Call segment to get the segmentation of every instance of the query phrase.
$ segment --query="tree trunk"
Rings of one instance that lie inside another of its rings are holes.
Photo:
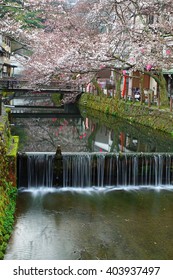
[[[120,73],[115,73],[115,86],[116,90],[115,88],[116,92],[116,96],[114,96],[118,99],[121,99],[121,85],[122,77]]]
[[[144,73],[148,75],[154,79],[157,83],[159,86],[159,96],[160,104],[163,108],[164,106],[168,107],[169,103],[168,102],[168,96],[167,92],[166,81],[163,75],[163,72],[162,71],[158,72],[158,75],[154,74],[151,72],[145,71]]]
[[[103,95],[103,92],[96,79],[92,79],[94,80],[92,81],[97,93],[97,95]]]
[[[160,102],[161,106],[165,106],[167,107],[169,105],[168,100],[168,96],[167,92],[166,81],[164,77],[162,71],[159,76],[160,80],[158,84],[159,84],[159,88]]]
[[[144,73],[140,73],[140,102],[141,104],[145,102],[144,86]]]

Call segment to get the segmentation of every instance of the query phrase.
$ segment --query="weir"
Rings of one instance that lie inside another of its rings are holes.
[[[109,186],[113,187],[126,186],[166,186],[164,185],[173,186],[173,154],[135,153],[124,154],[108,153],[62,153],[62,155],[56,158],[55,153],[24,153],[22,154],[18,154],[18,187],[21,188],[54,187],[64,188],[69,187],[80,187],[84,188],[89,187],[105,187]]]

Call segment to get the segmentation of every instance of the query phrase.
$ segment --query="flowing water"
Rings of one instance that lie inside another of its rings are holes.
[[[62,153],[60,164],[62,172],[62,177],[57,184],[55,178],[60,176],[58,172],[54,172],[56,164],[55,159],[55,153],[26,153],[18,155],[18,188],[23,188],[54,187],[56,186],[66,188],[66,187],[77,188],[103,187],[107,188],[112,187],[127,187],[132,188],[145,186],[153,186],[157,188],[164,186],[172,188],[173,184],[173,154],[155,154],[151,153],[147,154],[135,153],[126,154],[104,153]]]
[[[106,121],[101,121],[96,118],[90,118],[84,114],[80,119],[61,119],[57,118],[49,119],[14,119],[15,128],[22,137],[23,141],[20,147],[21,155],[18,160],[18,191],[15,226],[5,256],[5,260],[62,259],[173,259],[173,222],[173,160],[172,156],[173,148],[173,138],[168,135],[130,124],[119,119],[106,117]],[[62,148],[62,158],[63,170],[61,186],[53,187],[53,163],[56,147],[60,144]]]

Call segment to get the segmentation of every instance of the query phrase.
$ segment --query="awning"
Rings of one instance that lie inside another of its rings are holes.
[[[8,63],[4,63],[1,65],[12,67],[14,68],[18,66],[15,65],[9,64]]]

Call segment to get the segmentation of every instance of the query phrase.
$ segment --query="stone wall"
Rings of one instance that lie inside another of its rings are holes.
[[[13,228],[14,220],[14,216],[16,200],[17,190],[17,163],[17,156],[18,144],[19,140],[18,137],[11,137],[10,127],[7,116],[3,114],[0,119],[0,259],[3,259],[10,236]]]
[[[101,95],[95,95],[86,93],[82,95],[79,101],[79,104],[86,107],[103,112],[104,113],[124,118],[132,122],[138,123],[143,125],[148,126],[154,129],[160,130],[168,133],[173,134],[173,113],[168,109],[161,110],[156,107],[149,107],[145,104],[140,104],[140,102],[136,102],[134,103],[130,101],[119,100]]]

